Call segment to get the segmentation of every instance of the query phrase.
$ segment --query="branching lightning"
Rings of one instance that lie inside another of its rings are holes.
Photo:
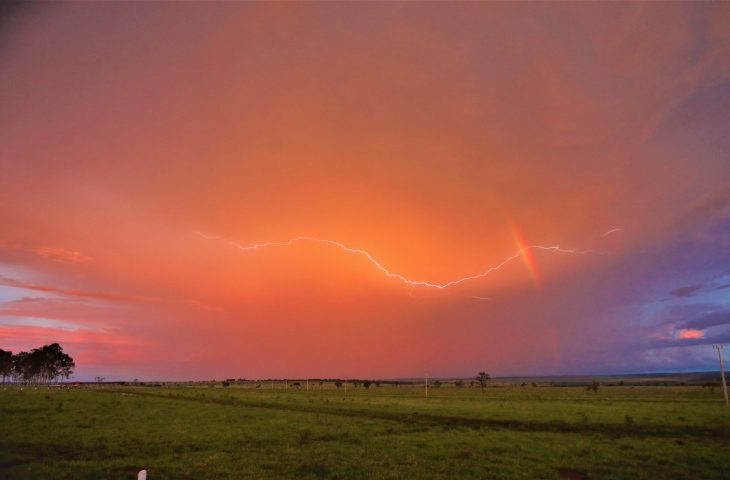
[[[411,287],[419,286],[437,289],[445,289],[474,280],[486,277],[502,268],[506,265],[522,256],[526,251],[544,251],[560,253],[573,254],[602,253],[588,250],[567,249],[559,246],[527,245],[521,248],[513,254],[498,264],[490,267],[479,273],[472,274],[443,283],[435,283],[423,280],[410,279],[403,275],[391,272],[379,262],[368,252],[358,248],[354,248],[337,241],[306,236],[296,237],[283,242],[268,242],[250,245],[243,245],[237,242],[221,237],[206,235],[196,230],[196,234],[208,240],[215,240],[224,241],[242,251],[248,251],[272,247],[290,247],[297,243],[310,242],[333,246],[343,251],[364,257],[376,268],[389,278],[394,278]]]

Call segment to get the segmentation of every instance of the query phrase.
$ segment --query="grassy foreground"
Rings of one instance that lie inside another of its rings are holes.
[[[721,394],[698,387],[604,387],[594,393],[578,387],[506,387],[485,389],[444,387],[431,390],[429,399],[416,387],[379,387],[348,389],[347,395],[333,388],[303,390],[219,386],[215,388],[197,387],[0,388],[0,478],[88,479],[133,479],[140,468],[148,469],[148,479],[302,478],[344,478],[623,479],[730,479],[730,408],[724,407]]]

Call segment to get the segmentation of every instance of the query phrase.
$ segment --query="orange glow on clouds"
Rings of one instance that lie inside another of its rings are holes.
[[[704,331],[696,329],[683,329],[678,331],[678,338],[683,339],[693,339],[702,338],[704,335]]]
[[[204,378],[289,376],[396,377],[431,375],[562,373],[640,365],[644,351],[671,337],[677,326],[706,325],[684,311],[661,312],[705,294],[700,303],[721,302],[709,283],[682,296],[666,294],[713,277],[705,265],[725,265],[727,233],[720,228],[728,198],[727,119],[730,78],[730,10],[724,3],[483,3],[191,2],[53,2],[22,4],[0,21],[0,96],[0,348],[33,348],[41,341],[63,341],[79,358],[79,378]],[[238,247],[311,236],[333,242],[297,241],[288,246],[243,250]],[[723,329],[719,313],[711,332]]]

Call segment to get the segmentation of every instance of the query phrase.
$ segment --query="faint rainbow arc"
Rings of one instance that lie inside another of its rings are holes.
[[[514,240],[517,245],[520,256],[530,275],[535,284],[539,288],[542,284],[541,276],[533,250],[527,246],[525,239],[521,232],[512,223],[511,229]]]

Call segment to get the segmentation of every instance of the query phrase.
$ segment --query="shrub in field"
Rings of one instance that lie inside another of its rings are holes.
[[[335,384],[336,388],[339,389],[342,387],[343,383],[340,381],[336,381]]]
[[[300,431],[298,436],[297,441],[299,445],[304,445],[308,444],[312,442],[312,432],[307,429]]]
[[[367,380],[363,381],[363,386],[365,389],[369,389],[371,385],[371,382]]]
[[[458,380],[454,382],[454,386],[458,388],[462,388],[464,386],[464,382],[462,380]]]
[[[712,394],[714,391],[718,384],[714,382],[707,382],[702,385],[702,388],[708,388]]]
[[[590,385],[585,388],[589,391],[597,392],[599,389],[600,384],[597,380],[593,379],[591,385]]]
[[[480,386],[483,392],[491,378],[490,375],[485,372],[479,372],[479,373],[476,377],[476,379]]]

